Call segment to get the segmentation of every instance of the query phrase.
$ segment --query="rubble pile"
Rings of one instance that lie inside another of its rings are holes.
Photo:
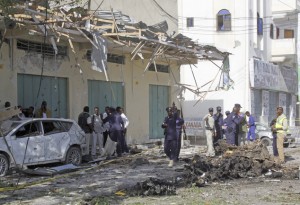
[[[150,178],[145,181],[137,183],[130,192],[131,195],[134,196],[154,196],[171,195],[175,195],[176,193],[176,182],[175,182],[171,180],[167,180],[154,178]]]
[[[205,157],[202,157],[197,155],[193,157],[189,164],[185,166],[189,173],[187,181],[191,183],[196,183],[197,186],[203,186],[206,181],[214,181],[230,179],[244,178],[261,176],[262,174],[266,173],[271,169],[277,169],[280,167],[276,165],[272,157],[265,146],[259,142],[248,145],[237,147],[228,145],[222,141],[216,146],[216,150],[218,154],[221,154],[220,157],[210,159]]]

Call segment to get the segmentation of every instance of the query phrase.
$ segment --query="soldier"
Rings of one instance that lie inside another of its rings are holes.
[[[173,107],[170,107],[166,108],[168,115],[165,119],[162,125],[163,130],[164,128],[165,139],[164,144],[164,148],[165,154],[169,157],[170,161],[168,166],[171,167],[173,166],[175,161],[176,161],[177,155],[177,132],[176,127],[177,113],[177,109],[174,105]]]
[[[216,132],[213,142],[215,143],[219,140],[223,138],[223,132],[222,128],[223,122],[223,114],[221,112],[222,110],[220,106],[216,107],[217,113],[213,115],[215,127]]]
[[[209,114],[205,115],[203,119],[204,121],[205,131],[207,142],[207,151],[206,156],[214,157],[215,155],[215,151],[213,145],[213,139],[215,135],[215,125],[213,115],[213,108],[209,108]]]
[[[244,118],[239,115],[241,106],[240,104],[235,104],[232,112],[228,115],[227,120],[227,127],[226,131],[228,134],[228,139],[226,140],[228,144],[234,145],[238,145],[238,141],[239,125],[243,119]]]

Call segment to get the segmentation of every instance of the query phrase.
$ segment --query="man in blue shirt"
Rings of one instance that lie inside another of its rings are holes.
[[[237,141],[238,141],[239,126],[241,122],[244,118],[244,117],[239,115],[241,106],[240,104],[235,104],[232,112],[231,112],[227,118],[227,125],[228,139],[226,140],[228,144],[235,145],[239,146],[238,145]]]

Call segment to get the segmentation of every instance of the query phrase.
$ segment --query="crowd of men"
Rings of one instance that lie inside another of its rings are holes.
[[[115,154],[119,157],[125,154],[125,156],[129,152],[126,140],[126,134],[129,121],[124,112],[122,107],[116,107],[118,108],[110,107],[105,107],[105,112],[100,114],[98,106],[94,108],[94,114],[90,115],[89,112],[89,107],[85,106],[82,113],[79,114],[78,119],[78,123],[86,135],[86,140],[87,148],[93,159],[97,159],[97,155],[101,157],[106,156],[109,158]],[[98,152],[96,151],[98,146]]]
[[[256,129],[255,120],[248,110],[244,113],[240,112],[241,106],[240,104],[235,104],[232,110],[232,112],[228,111],[225,112],[227,118],[223,119],[222,110],[220,106],[217,107],[217,113],[213,115],[213,108],[209,108],[209,113],[202,119],[204,120],[205,132],[207,140],[207,151],[206,156],[213,157],[215,156],[214,144],[219,140],[225,137],[228,144],[237,146],[246,144],[256,140],[255,127]],[[283,113],[283,107],[277,107],[276,117],[270,125],[273,135],[273,153],[275,157],[275,161],[278,163],[285,163],[283,148],[284,139],[286,135],[288,128],[287,118]]]
[[[206,157],[215,157],[215,152],[214,147],[217,142],[222,139],[226,139],[226,142],[231,145],[236,146],[244,145],[252,142],[256,140],[255,128],[256,128],[254,117],[247,110],[244,114],[239,110],[242,108],[240,104],[235,104],[231,112],[227,110],[225,113],[226,117],[223,116],[221,106],[216,107],[216,112],[214,115],[214,109],[209,107],[208,112],[203,118],[203,121],[207,143],[207,150]],[[172,167],[178,159],[181,145],[181,136],[182,128],[184,128],[184,120],[180,117],[180,113],[173,102],[173,107],[166,107],[167,115],[161,127],[164,129],[165,140],[164,145],[164,150],[170,161],[168,166]],[[273,133],[273,146],[275,161],[280,164],[285,162],[283,148],[284,139],[288,128],[287,118],[283,113],[283,108],[278,106],[276,116],[270,125]]]

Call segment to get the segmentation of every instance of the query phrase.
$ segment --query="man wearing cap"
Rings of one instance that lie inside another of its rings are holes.
[[[228,115],[227,120],[227,125],[228,139],[226,140],[228,144],[234,145],[238,145],[238,141],[239,125],[243,119],[243,117],[239,115],[241,106],[240,104],[235,104],[232,112]]]
[[[277,107],[277,116],[276,121],[274,125],[272,125],[272,131],[275,132],[276,132],[277,136],[276,143],[277,141],[277,147],[279,158],[279,162],[281,163],[285,163],[285,159],[283,149],[284,137],[285,139],[288,128],[288,125],[287,118],[283,113],[283,108],[281,107]]]
[[[215,143],[219,140],[223,138],[223,133],[222,129],[223,121],[223,114],[221,112],[222,110],[220,106],[216,107],[217,113],[213,115],[215,127],[216,133],[214,138],[213,143]]]
[[[205,131],[207,142],[207,151],[206,156],[213,157],[215,156],[215,151],[213,145],[213,140],[215,133],[215,125],[213,115],[213,108],[209,108],[208,111],[210,112],[206,115],[205,115],[203,119],[204,123]]]
[[[173,104],[173,107],[167,107],[166,110],[169,116],[165,117],[162,127],[164,130],[165,137],[164,146],[164,151],[170,160],[169,165],[167,166],[172,167],[177,158],[177,136],[176,121],[178,117],[177,109]]]
[[[228,136],[227,126],[228,116],[230,115],[230,111],[226,111],[225,113],[226,117],[223,121],[222,129],[224,134],[225,134],[226,140],[228,144],[229,136],[228,138],[229,134]]]

